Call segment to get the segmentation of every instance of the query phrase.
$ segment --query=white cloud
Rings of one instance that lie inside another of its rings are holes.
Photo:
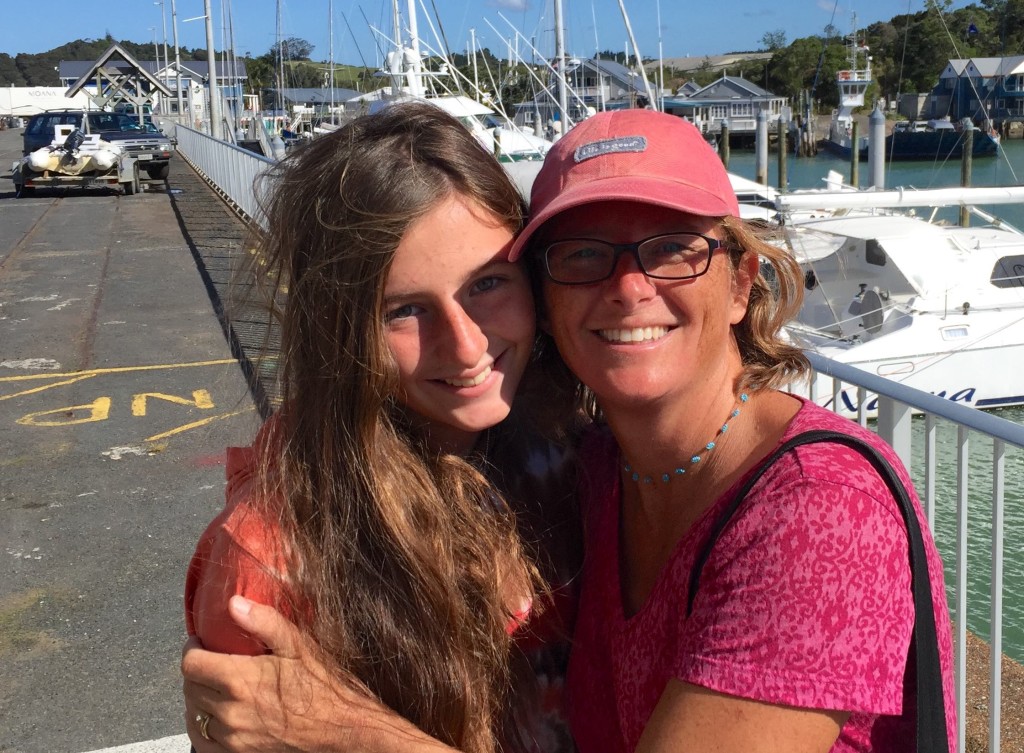
[[[523,11],[527,10],[529,5],[528,0],[491,0],[491,5],[503,9],[515,11]]]

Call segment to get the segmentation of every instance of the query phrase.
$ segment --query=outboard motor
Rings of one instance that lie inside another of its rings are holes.
[[[85,141],[87,136],[79,129],[76,129],[68,135],[63,144],[63,149],[69,153],[78,150]]]

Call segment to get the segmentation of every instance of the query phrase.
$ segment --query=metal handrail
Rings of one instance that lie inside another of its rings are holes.
[[[264,223],[257,196],[270,187],[261,184],[265,175],[276,164],[274,160],[217,139],[187,126],[179,125],[175,128],[178,153],[194,168],[247,220]]]
[[[866,407],[870,393],[877,395],[877,432],[892,445],[907,467],[911,467],[911,418],[914,411],[924,414],[925,510],[930,527],[934,530],[936,477],[936,423],[939,418],[957,425],[956,492],[956,543],[954,557],[955,598],[953,604],[955,681],[958,726],[957,752],[964,753],[966,746],[967,525],[969,433],[974,432],[993,439],[991,546],[989,703],[989,753],[999,753],[1002,722],[1001,703],[1002,688],[1003,574],[1005,463],[1007,445],[1024,448],[1024,426],[916,389],[808,351],[807,355],[816,374],[832,378],[833,410],[840,410],[839,395],[845,383],[858,388],[859,423],[867,425]],[[810,397],[815,400],[816,377],[811,376]]]
[[[845,383],[865,388],[870,392],[879,395],[879,410],[882,411],[883,397],[910,407],[923,413],[930,414],[988,435],[1018,447],[1024,448],[1024,426],[999,417],[995,414],[984,412],[876,375],[855,367],[826,358],[809,350],[806,354],[816,373],[832,377]]]

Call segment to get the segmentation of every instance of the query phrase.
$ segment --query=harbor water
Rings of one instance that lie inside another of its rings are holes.
[[[968,561],[968,629],[986,640],[990,636],[991,496],[992,441],[972,434],[969,446]],[[1024,664],[1024,450],[1008,447],[1006,458],[1004,521],[1003,652]],[[946,564],[946,578],[951,609],[955,601],[956,496],[955,479],[957,431],[954,425],[940,423],[937,434],[939,467],[936,492],[935,537]],[[961,161],[952,159],[943,164],[924,162],[889,162],[886,167],[886,187],[941,188],[961,185]],[[1005,140],[998,156],[973,160],[972,186],[1007,186],[1024,184],[1024,141]],[[823,179],[830,169],[840,172],[848,184],[850,177],[850,162],[824,153],[803,159],[787,155],[787,189],[825,188]],[[919,490],[923,490],[924,421],[914,420],[912,475]],[[729,166],[731,172],[754,180],[756,169],[754,152],[732,151]],[[1016,204],[983,208],[1017,228],[1024,230],[1024,205]],[[999,410],[997,415],[1024,425],[1024,407]],[[768,184],[778,187],[778,163],[775,154],[769,154]],[[956,208],[939,210],[938,217],[956,223],[959,212]],[[862,162],[859,169],[861,187],[866,187],[870,178],[868,163]],[[980,218],[971,216],[971,223],[981,223]]]

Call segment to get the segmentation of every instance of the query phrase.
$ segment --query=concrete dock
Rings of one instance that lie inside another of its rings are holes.
[[[78,753],[153,740],[137,750],[188,750],[183,731],[178,663],[183,640],[182,583],[191,550],[201,531],[223,504],[224,447],[248,442],[259,421],[258,409],[209,295],[210,271],[202,256],[217,257],[217,244],[238,249],[244,228],[182,161],[176,159],[169,182],[150,183],[139,196],[120,196],[101,190],[41,191],[32,198],[15,198],[10,180],[0,180],[0,750],[4,753]],[[0,131],[0,175],[21,155],[21,130]]]

